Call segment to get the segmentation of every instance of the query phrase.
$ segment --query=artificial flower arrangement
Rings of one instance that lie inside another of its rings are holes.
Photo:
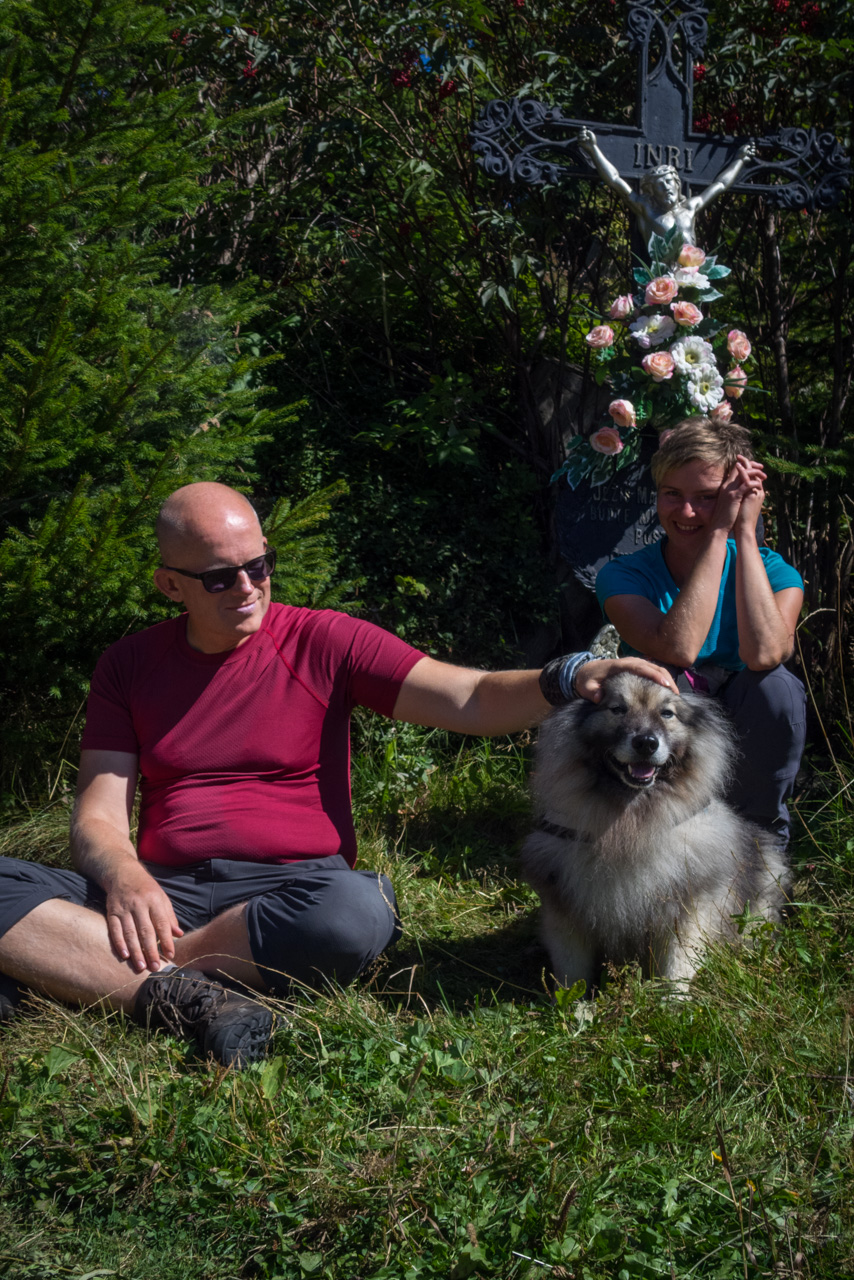
[[[725,332],[722,324],[703,314],[699,304],[712,302],[722,296],[711,283],[730,275],[730,269],[696,246],[687,243],[677,227],[662,236],[653,235],[649,242],[650,266],[636,266],[633,275],[639,291],[616,298],[609,311],[609,322],[594,326],[585,338],[600,364],[594,376],[600,385],[609,379],[616,396],[608,407],[608,422],[587,437],[576,435],[568,446],[568,457],[552,480],[565,476],[572,489],[585,477],[594,485],[602,484],[639,456],[642,426],[662,430],[693,414],[703,414],[719,424],[732,420],[731,401],[741,397],[749,382],[742,366],[752,354],[748,336],[736,328]],[[716,350],[726,359],[727,371],[721,374]]]

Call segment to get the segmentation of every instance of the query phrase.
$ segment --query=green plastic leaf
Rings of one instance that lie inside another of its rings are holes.
[[[591,464],[588,475],[590,485],[594,487],[607,482],[612,478],[615,468],[615,456],[596,453],[591,450],[595,459]],[[615,455],[619,457],[623,455]]]
[[[581,481],[588,475],[590,470],[589,455],[592,452],[587,445],[586,450],[576,449],[568,460],[565,474],[568,486],[574,490]]]

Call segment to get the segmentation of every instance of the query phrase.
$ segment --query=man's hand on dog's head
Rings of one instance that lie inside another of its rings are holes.
[[[678,689],[670,673],[661,666],[642,658],[628,657],[624,658],[612,658],[590,661],[579,668],[575,678],[575,689],[578,695],[596,703],[601,699],[603,687],[607,679],[618,672],[628,672],[653,681],[663,686],[678,696]]]

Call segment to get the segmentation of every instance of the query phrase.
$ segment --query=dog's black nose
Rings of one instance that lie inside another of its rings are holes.
[[[632,746],[639,755],[645,757],[650,757],[655,753],[659,746],[659,742],[656,736],[651,733],[637,734],[632,740]]]

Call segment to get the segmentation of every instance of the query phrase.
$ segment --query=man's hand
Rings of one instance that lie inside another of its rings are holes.
[[[575,680],[575,689],[578,695],[595,703],[601,700],[604,683],[611,676],[621,672],[629,672],[658,683],[678,695],[677,686],[668,671],[654,663],[641,658],[627,657],[623,658],[594,660],[586,663],[579,668]]]
[[[140,862],[130,836],[130,821],[139,764],[136,754],[102,750],[82,750],[78,775],[78,793],[71,824],[71,854],[76,869],[100,885],[106,896],[106,918],[111,946],[119,960],[128,961],[137,972],[159,970],[161,957],[171,961],[175,952],[173,939],[184,936],[167,895]]]
[[[124,858],[115,868],[105,889],[107,893],[106,916],[110,942],[119,959],[128,961],[137,972],[159,970],[161,958],[170,962],[175,955],[174,939],[184,936],[170,901],[164,891],[138,861]]]

